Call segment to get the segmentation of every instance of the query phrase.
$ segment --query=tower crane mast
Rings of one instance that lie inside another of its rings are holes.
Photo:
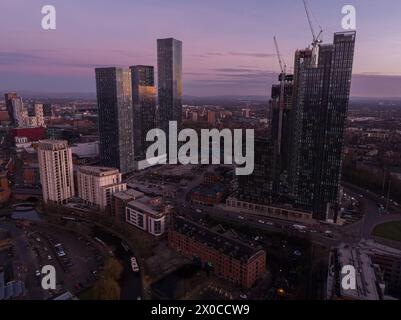
[[[303,2],[307,18],[312,35],[313,39],[312,44],[312,66],[317,66],[318,62],[319,52],[319,45],[322,41],[321,36],[323,32],[322,27],[317,22],[319,29],[319,33],[316,35],[312,20],[313,13],[311,11],[308,4],[307,0],[303,0]],[[315,20],[317,21],[316,17]]]
[[[281,152],[281,146],[282,134],[283,120],[283,116],[285,105],[285,88],[286,68],[286,64],[284,60],[281,56],[277,40],[277,39],[274,35],[274,41],[276,52],[278,59],[280,67],[280,71],[281,71],[279,78],[280,82],[280,88],[279,107],[279,111],[278,132],[278,140],[277,151],[280,156]]]

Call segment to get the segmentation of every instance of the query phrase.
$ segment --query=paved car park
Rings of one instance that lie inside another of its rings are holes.
[[[10,220],[2,223],[2,228],[9,233],[13,243],[13,249],[8,253],[9,257],[5,254],[2,254],[0,263],[7,266],[7,274],[10,274],[10,279],[23,280],[26,288],[26,293],[23,299],[32,299],[36,300],[49,299],[68,290],[74,294],[79,294],[80,292],[93,285],[97,278],[99,272],[103,267],[105,256],[107,252],[102,246],[89,236],[84,236],[77,233],[58,226],[45,224],[39,224],[23,225],[17,222]],[[42,268],[46,265],[53,265],[56,271],[56,281],[57,285],[55,290],[44,290],[41,285],[42,277]]]

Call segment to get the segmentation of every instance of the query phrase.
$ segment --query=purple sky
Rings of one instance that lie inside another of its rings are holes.
[[[28,0],[0,0],[0,90],[24,90],[48,92],[91,92],[95,90],[94,70],[96,66],[146,64],[156,65],[156,38],[174,37],[183,41],[184,94],[200,96],[213,95],[267,95],[279,69],[274,51],[273,36],[277,35],[282,53],[290,67],[293,63],[293,55],[296,49],[306,47],[312,40],[301,0],[134,0]],[[334,31],[341,31],[341,7],[347,3],[356,6],[358,30],[352,89],[353,96],[376,96],[401,97],[401,0],[309,0],[315,14],[324,30],[323,40],[331,43]],[[52,31],[41,30],[41,7],[47,4],[53,4],[57,10],[57,29]]]

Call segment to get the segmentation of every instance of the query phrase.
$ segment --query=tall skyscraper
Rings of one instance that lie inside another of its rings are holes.
[[[21,127],[24,126],[24,119],[25,115],[24,114],[24,105],[21,97],[16,94],[18,93],[12,92],[10,93],[5,93],[5,102],[8,113],[13,125]]]
[[[159,114],[159,127],[164,130],[167,135],[168,133],[168,121],[177,121],[179,129],[180,128],[182,119],[182,55],[182,42],[172,38],[168,38],[166,39],[157,39],[158,81],[158,92]]]
[[[52,104],[48,103],[44,103],[46,104],[43,104],[43,112],[45,117],[50,117],[50,119],[53,115],[52,108]]]
[[[98,119],[100,145],[99,143],[100,161],[103,166],[114,168],[118,168],[122,174],[130,173],[135,169],[134,160],[133,127],[131,72],[121,68],[112,67],[108,68],[98,68],[95,70],[96,74],[96,83],[99,121]]]
[[[272,200],[272,194],[273,176],[274,172],[273,167],[274,163],[273,150],[273,144],[269,139],[263,138],[256,138],[254,142],[254,150],[256,157],[255,156],[254,170],[252,174],[248,175],[238,176],[238,199],[247,202],[265,204],[270,204]]]
[[[303,211],[311,212],[316,220],[326,220],[337,212],[338,194],[340,183],[345,124],[348,110],[356,32],[335,33],[333,44],[318,44],[319,48],[315,50],[310,49],[298,50],[295,55],[294,75],[286,75],[284,83],[284,104],[281,103],[281,85],[273,85],[271,97],[271,137],[267,141],[255,139],[255,168],[252,175],[238,178],[239,186],[239,199],[250,202],[277,205],[288,204]]]
[[[44,119],[44,113],[43,104],[37,103],[35,103],[33,107],[33,117],[35,117],[36,121],[36,126],[40,127],[44,127],[45,126]]]
[[[11,92],[9,93],[5,93],[5,103],[7,111],[9,115],[9,120],[10,118],[11,123],[15,125],[14,117],[14,113],[13,109],[12,100],[13,98],[17,98],[18,96],[16,92]]]
[[[73,173],[72,154],[71,149],[68,145],[67,141],[61,140],[40,140],[38,147],[38,155],[40,174],[40,178],[42,186],[43,198],[46,203],[50,202],[59,204],[64,203],[69,199],[74,196],[74,184]]]
[[[274,148],[273,176],[274,178],[273,189],[275,194],[282,197],[290,193],[290,167],[292,159],[292,146],[294,127],[293,96],[293,75],[288,75],[280,74],[279,79],[280,81],[284,79],[283,87],[280,84],[272,86],[270,105],[271,109],[271,137]],[[284,103],[281,103],[281,93],[282,87],[284,91]]]
[[[354,51],[356,32],[335,32],[333,44],[319,44],[317,64],[311,64],[313,52],[309,49],[296,52],[295,60],[295,82],[294,86],[295,106],[295,126],[293,158],[294,164],[294,186],[295,204],[305,210],[311,210],[316,219],[325,220],[328,216],[330,208],[335,207],[338,200],[338,194],[340,183],[345,124],[348,110]]]
[[[147,147],[153,142],[146,142],[146,136],[149,130],[155,128],[156,104],[156,90],[154,82],[154,66],[148,66],[139,65],[130,67],[131,71],[133,104],[133,123],[134,145],[135,160],[145,160]]]

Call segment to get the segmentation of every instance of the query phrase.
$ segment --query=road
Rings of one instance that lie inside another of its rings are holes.
[[[180,214],[200,218],[203,216],[208,215],[222,221],[246,225],[257,229],[275,232],[291,233],[296,232],[301,233],[300,236],[308,236],[312,241],[327,245],[335,245],[341,242],[357,243],[362,239],[370,238],[374,227],[385,222],[401,220],[401,209],[394,205],[390,205],[390,214],[379,214],[378,209],[377,202],[384,201],[370,192],[365,190],[345,188],[345,192],[359,200],[361,204],[363,213],[363,219],[350,225],[341,226],[325,224],[317,228],[308,226],[305,233],[294,229],[293,225],[298,223],[278,219],[268,218],[263,216],[253,215],[226,210],[221,206],[203,206],[189,203],[186,198],[191,189],[201,181],[204,175],[198,177],[186,188],[185,192],[178,195],[174,202],[175,209]],[[330,235],[325,233],[326,229],[330,231]],[[196,211],[201,209],[201,213]]]
[[[383,204],[384,200],[380,201],[382,202],[373,200],[372,193],[367,191],[361,192],[357,192],[356,189],[344,188],[345,192],[354,197],[360,201],[363,214],[362,220],[350,225],[342,227],[343,231],[348,234],[357,234],[359,239],[365,238],[370,238],[373,230],[376,226],[386,222],[395,221],[401,221],[401,209],[395,206],[391,206],[388,214],[379,214],[378,209],[377,203]],[[381,198],[376,196],[376,200]]]
[[[276,232],[290,234],[296,234],[301,237],[307,237],[316,242],[329,246],[339,243],[340,240],[344,242],[344,236],[339,232],[337,228],[333,228],[329,226],[324,226],[324,228],[316,228],[310,227],[303,231],[296,230],[293,225],[298,223],[283,220],[267,218],[263,216],[253,215],[225,210],[220,207],[209,207],[193,204],[184,203],[182,200],[177,199],[175,203],[175,210],[180,214],[186,216],[194,217],[199,219],[207,215],[224,222],[245,225],[257,229],[265,231]],[[330,230],[331,234],[329,235],[325,234],[325,230]],[[348,240],[353,241],[351,235]]]

